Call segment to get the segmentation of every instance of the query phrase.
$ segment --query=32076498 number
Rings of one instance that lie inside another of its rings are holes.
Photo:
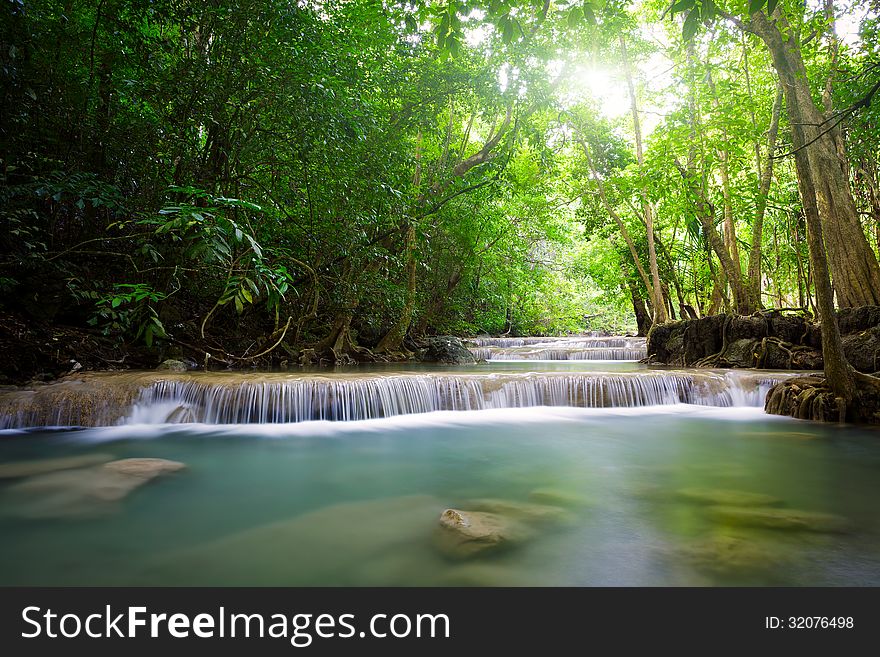
[[[773,616],[765,616],[765,628],[770,629],[850,629],[854,627],[854,617],[836,617],[812,616],[792,616],[785,618]]]

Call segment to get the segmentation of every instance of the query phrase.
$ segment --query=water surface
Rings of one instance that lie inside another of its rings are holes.
[[[12,481],[0,484],[0,584],[49,585],[698,585],[880,585],[880,445],[876,431],[820,425],[767,416],[758,408],[716,408],[680,405],[617,409],[529,408],[437,412],[364,421],[258,425],[135,425],[68,431],[5,432],[0,439],[0,462],[102,452],[115,457],[158,457],[187,463],[187,471],[149,483],[112,508],[74,517],[34,518]],[[483,497],[528,503],[543,489],[576,501],[562,524],[537,528],[531,539],[507,551],[468,561],[451,560],[437,550],[434,537],[438,515],[447,507],[464,508]],[[772,497],[771,507],[834,517],[834,528],[769,529],[745,526],[717,512],[717,503],[700,499],[718,490]]]

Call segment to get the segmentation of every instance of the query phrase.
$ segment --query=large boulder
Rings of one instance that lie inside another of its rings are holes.
[[[452,336],[440,336],[436,337],[426,338],[423,343],[423,348],[420,353],[420,359],[424,362],[428,362],[450,364],[475,364],[476,360],[474,356],[464,345],[460,339]]]

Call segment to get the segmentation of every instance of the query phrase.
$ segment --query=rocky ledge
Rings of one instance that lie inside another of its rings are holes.
[[[648,355],[647,362],[692,367],[719,367],[818,370],[823,368],[820,325],[801,315],[774,311],[766,311],[751,316],[721,315],[672,322],[657,326],[649,334],[647,348]],[[845,354],[855,369],[867,373],[877,372],[880,368],[880,306],[839,309],[837,319],[842,336]]]

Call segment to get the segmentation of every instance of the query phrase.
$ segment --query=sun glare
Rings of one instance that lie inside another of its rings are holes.
[[[581,67],[576,68],[574,77],[577,90],[582,95],[588,96],[594,100],[602,114],[611,119],[620,117],[629,111],[629,100],[624,81],[620,77],[605,69],[594,67]]]

